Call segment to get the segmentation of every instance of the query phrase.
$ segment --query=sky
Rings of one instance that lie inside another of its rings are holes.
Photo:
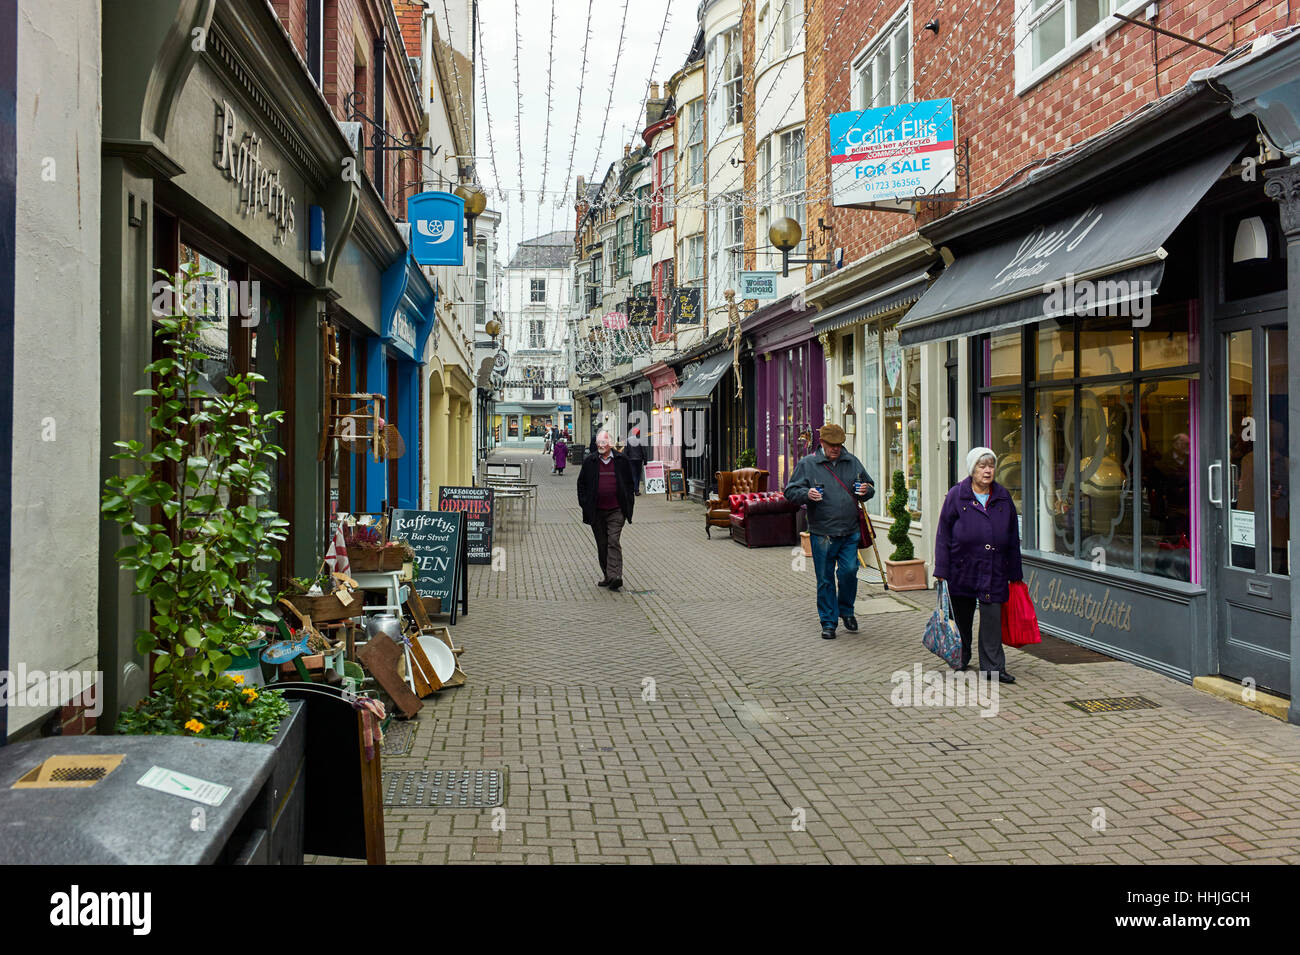
[[[624,143],[639,143],[649,82],[663,83],[685,63],[696,29],[697,0],[479,0],[481,45],[476,96],[478,174],[488,193],[488,208],[503,213],[497,257],[505,265],[519,240],[573,227],[575,177],[600,178],[611,161],[622,156]],[[582,69],[584,40],[587,48],[586,70]],[[550,65],[550,101],[548,114],[548,59]],[[497,196],[497,187],[506,191],[507,199]],[[624,42],[619,54],[620,27]]]

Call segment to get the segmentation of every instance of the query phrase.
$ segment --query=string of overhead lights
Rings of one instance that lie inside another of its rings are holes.
[[[626,30],[627,16],[630,0],[624,0],[618,45],[616,51],[609,89],[609,96],[602,122],[601,131],[596,152],[596,156],[589,179],[594,179],[595,173],[603,147],[608,121],[612,108],[617,76],[623,50]]]

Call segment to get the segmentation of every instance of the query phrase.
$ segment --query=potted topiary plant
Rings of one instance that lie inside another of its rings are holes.
[[[908,498],[903,471],[895,470],[892,479],[892,491],[887,508],[894,521],[886,536],[896,549],[885,562],[889,588],[893,590],[920,590],[928,587],[924,560],[915,559],[909,532],[911,517],[907,507]]]
[[[201,363],[212,358],[202,347],[201,331],[208,319],[187,313],[187,286],[212,277],[194,274],[184,265],[176,287],[170,290],[175,312],[159,321],[157,332],[169,354],[145,367],[157,385],[134,393],[155,402],[150,422],[154,437],[151,447],[137,440],[115,442],[122,451],[112,457],[132,465],[106,482],[101,511],[106,518],[119,524],[130,542],[115,554],[120,567],[134,576],[136,595],[150,600],[151,626],[136,633],[136,650],[149,661],[154,693],[120,716],[116,729],[124,733],[204,736],[253,742],[271,741],[289,708],[276,691],[246,689],[223,673],[262,623],[273,623],[271,580],[265,569],[276,560],[289,523],[258,503],[272,490],[268,466],[283,452],[267,438],[284,412],[261,412],[252,389],[264,378],[253,373],[226,377],[227,390],[212,395],[200,385]]]

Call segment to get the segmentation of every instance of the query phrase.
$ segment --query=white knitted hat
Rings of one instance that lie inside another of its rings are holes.
[[[972,449],[968,452],[966,460],[967,462],[968,474],[972,474],[977,462],[984,456],[992,456],[996,466],[997,455],[993,450],[987,447],[977,447]]]

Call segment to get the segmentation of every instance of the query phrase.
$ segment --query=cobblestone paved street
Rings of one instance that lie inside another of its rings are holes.
[[[390,863],[495,862],[1300,862],[1300,730],[1124,662],[1058,665],[1009,649],[1008,667],[1019,683],[1001,688],[995,716],[979,706],[893,706],[894,672],[944,667],[919,644],[927,612],[863,583],[859,598],[860,633],[822,641],[815,614],[813,573],[785,548],[746,550],[719,533],[706,540],[700,505],[642,496],[624,536],[626,591],[613,594],[599,588],[594,544],[575,504],[576,467],[562,478],[550,476],[547,458],[536,454],[533,477],[542,485],[537,523],[498,535],[505,567],[470,567],[470,614],[454,628],[469,682],[426,700],[410,756],[386,759],[384,769],[505,769],[505,815],[488,810],[385,811]],[[1161,708],[1089,716],[1065,705],[1068,699],[1144,695]]]

